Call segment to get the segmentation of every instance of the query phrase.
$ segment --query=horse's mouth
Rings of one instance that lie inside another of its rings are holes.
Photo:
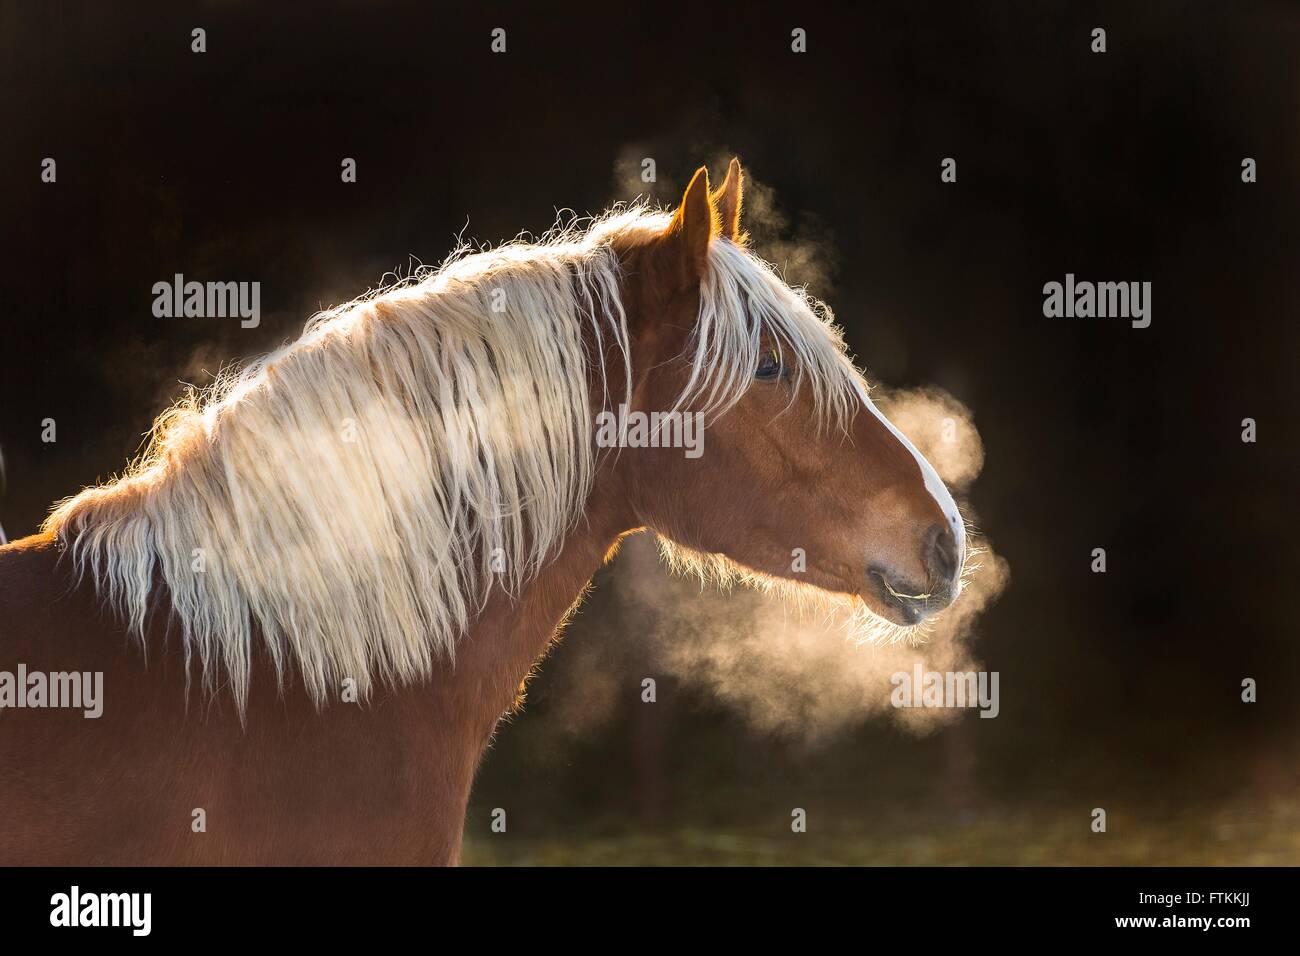
[[[946,584],[921,588],[889,577],[885,571],[877,566],[868,569],[869,590],[876,600],[898,618],[895,623],[911,626],[917,624],[950,605],[954,597],[952,584]]]

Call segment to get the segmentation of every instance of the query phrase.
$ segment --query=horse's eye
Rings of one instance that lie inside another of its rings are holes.
[[[762,380],[770,380],[779,377],[783,371],[779,354],[776,349],[769,349],[761,357],[755,373],[755,377]]]

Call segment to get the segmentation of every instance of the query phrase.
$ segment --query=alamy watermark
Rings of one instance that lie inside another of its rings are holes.
[[[103,714],[103,672],[55,672],[29,671],[25,663],[18,663],[16,672],[0,671],[0,709],[83,709],[83,718],[96,719]]]
[[[153,314],[157,318],[212,317],[218,318],[239,317],[242,328],[256,328],[260,323],[260,282],[211,282],[185,281],[183,274],[177,273],[172,282],[160,281],[151,287],[154,295]]]
[[[135,937],[148,936],[151,931],[151,892],[103,893],[82,892],[79,886],[73,885],[68,893],[56,893],[51,898],[50,924],[54,927],[129,927]]]
[[[1152,285],[1150,281],[1110,282],[1076,281],[1074,273],[1067,273],[1064,282],[1050,281],[1043,285],[1043,316],[1051,318],[1061,317],[1074,318],[1129,318],[1133,328],[1147,328],[1151,325],[1152,297]]]
[[[634,448],[683,448],[686,459],[697,459],[703,454],[704,434],[704,417],[702,412],[655,412],[629,411],[627,404],[620,404],[617,411],[604,410],[596,415],[596,445],[603,448],[625,447]]]
[[[921,662],[917,661],[912,672],[900,671],[893,674],[890,680],[895,689],[891,692],[891,704],[897,708],[979,708],[981,718],[996,718],[1000,712],[999,691],[999,672],[974,671],[958,672],[924,671]]]

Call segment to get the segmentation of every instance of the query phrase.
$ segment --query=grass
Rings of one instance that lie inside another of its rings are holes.
[[[638,831],[606,827],[590,832],[571,830],[546,836],[465,832],[464,865],[493,866],[670,866],[1015,865],[1216,865],[1295,865],[1300,863],[1300,807],[1277,802],[1262,808],[1236,806],[1139,819],[1108,818],[1108,833],[1091,833],[1089,807],[1069,817],[1039,812],[993,814],[902,825],[818,827],[816,818],[810,818],[807,833],[793,834],[783,820],[768,828],[687,825]]]

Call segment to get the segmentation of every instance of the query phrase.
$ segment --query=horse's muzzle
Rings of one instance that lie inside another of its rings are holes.
[[[868,571],[869,583],[873,592],[884,605],[896,611],[906,625],[916,624],[950,605],[958,593],[960,574],[958,543],[951,529],[937,523],[927,531],[923,546],[923,559],[928,578],[924,587],[901,579],[880,566],[872,566]]]

